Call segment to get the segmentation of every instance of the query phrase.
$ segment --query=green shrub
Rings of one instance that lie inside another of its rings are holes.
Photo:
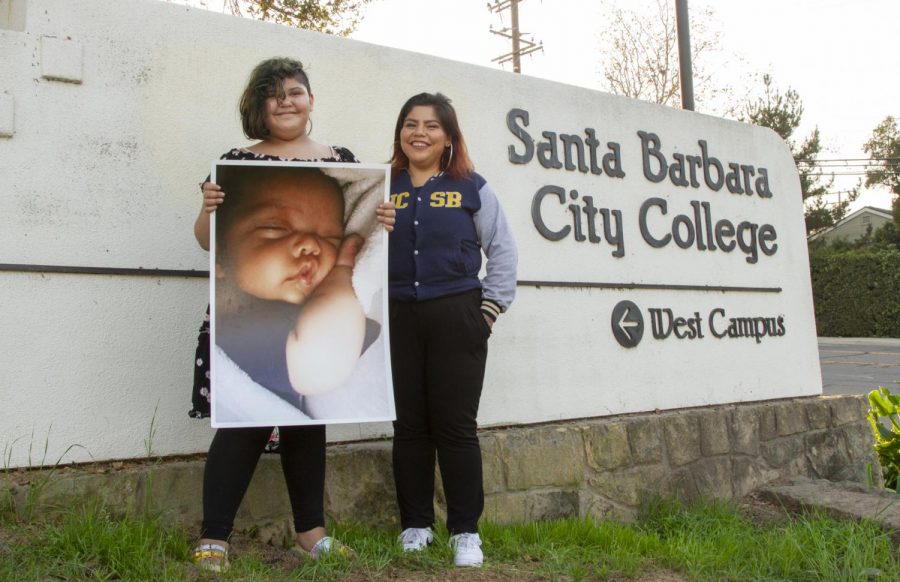
[[[817,330],[818,336],[849,337],[900,337],[900,251],[892,249],[858,249],[844,250],[836,248],[811,248],[810,255],[810,265]]]
[[[897,479],[900,474],[900,397],[893,395],[885,386],[869,392],[868,397],[870,408],[867,416],[873,430],[875,443],[874,448],[877,454],[882,470],[885,486],[896,491],[900,491],[900,484]],[[890,429],[882,423],[882,418],[886,419],[890,425]]]

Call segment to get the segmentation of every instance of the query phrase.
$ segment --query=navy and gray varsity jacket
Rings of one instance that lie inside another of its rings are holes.
[[[437,298],[480,288],[483,293],[482,311],[493,319],[512,304],[516,289],[517,249],[507,222],[496,195],[483,177],[474,172],[464,179],[456,180],[443,173],[434,176],[419,188],[414,188],[406,170],[398,173],[391,183],[391,199],[396,209],[396,223],[390,236],[389,255],[389,295],[391,299],[403,301],[419,301]],[[482,250],[487,258],[485,279],[479,280]]]

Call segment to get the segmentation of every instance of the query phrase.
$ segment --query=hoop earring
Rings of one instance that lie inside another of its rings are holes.
[[[450,165],[452,161],[453,155],[453,148],[452,141],[449,145],[450,154],[446,165],[442,170],[446,170]]]
[[[308,120],[306,134],[307,136],[311,135],[313,128],[313,123],[311,117],[308,117]]]

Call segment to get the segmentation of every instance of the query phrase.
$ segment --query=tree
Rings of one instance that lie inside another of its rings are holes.
[[[887,188],[894,194],[893,207],[893,220],[896,230],[900,234],[900,134],[895,117],[888,116],[873,130],[872,137],[863,145],[863,150],[868,153],[872,162],[865,181],[866,186],[882,186]]]
[[[604,42],[601,50],[602,66],[601,71],[612,93],[671,106],[678,105],[681,90],[679,72],[676,18],[670,0],[656,0],[656,7],[650,14],[619,8],[613,11],[609,26],[601,36]],[[717,92],[712,83],[712,76],[703,67],[703,56],[719,49],[719,34],[710,30],[707,25],[713,15],[712,9],[706,8],[695,18],[693,13],[689,16],[692,59],[693,79],[698,102],[711,100]]]
[[[763,75],[764,95],[746,104],[740,120],[773,129],[787,144],[798,168],[800,177],[801,193],[804,204],[807,234],[811,234],[836,223],[846,214],[849,204],[858,194],[858,189],[853,190],[845,200],[829,205],[825,199],[833,184],[833,177],[826,179],[824,174],[816,159],[822,149],[818,127],[814,128],[811,134],[802,141],[796,141],[794,134],[800,124],[804,109],[799,94],[794,90],[789,88],[783,93],[774,87],[771,75]]]
[[[293,27],[346,37],[353,32],[360,23],[362,7],[372,0],[225,0],[225,7],[234,15],[241,16],[245,15],[255,19],[273,22]]]

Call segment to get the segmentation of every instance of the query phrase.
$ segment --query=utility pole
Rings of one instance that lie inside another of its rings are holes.
[[[512,61],[514,73],[521,73],[520,57],[543,49],[543,42],[536,43],[532,40],[524,37],[525,33],[520,33],[518,19],[518,3],[523,0],[494,0],[493,3],[488,2],[487,7],[490,12],[500,14],[502,20],[502,11],[510,10],[511,22],[511,27],[505,27],[501,29],[490,28],[491,33],[512,40],[512,51],[497,57],[491,60],[500,64]]]
[[[690,44],[689,27],[688,0],[675,0],[676,8],[676,17],[678,48],[679,52],[680,80],[682,103],[682,108],[688,110],[694,111],[694,98],[692,66]]]

